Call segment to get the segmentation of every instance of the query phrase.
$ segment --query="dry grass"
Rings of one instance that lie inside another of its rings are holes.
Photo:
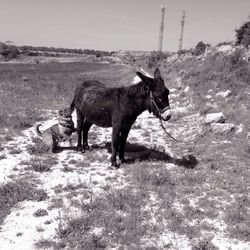
[[[47,198],[47,194],[43,190],[39,189],[36,188],[36,185],[31,183],[24,180],[15,180],[15,182],[10,182],[0,187],[0,224],[1,224],[4,218],[9,214],[12,207],[19,202],[26,200],[32,200],[39,201],[44,200]]]
[[[42,238],[44,239],[42,239],[35,243],[35,247],[38,249],[51,249],[49,248],[53,247],[54,243],[52,240],[46,239]]]
[[[174,247],[170,241],[163,247],[159,238],[163,232],[170,232],[187,237],[191,243],[193,249],[216,249],[212,242],[215,235],[220,233],[229,238],[250,241],[249,223],[250,213],[249,188],[250,171],[249,145],[246,140],[246,131],[238,135],[233,133],[226,135],[213,135],[209,128],[204,128],[204,133],[192,146],[192,157],[182,157],[174,159],[153,149],[149,149],[140,159],[131,165],[127,164],[122,165],[127,186],[122,189],[118,189],[113,184],[117,176],[105,178],[106,182],[102,195],[94,195],[92,190],[86,186],[69,184],[64,189],[62,185],[55,188],[55,193],[60,194],[67,191],[69,200],[74,194],[82,196],[79,201],[72,202],[72,206],[77,207],[81,212],[79,216],[66,215],[62,220],[58,229],[59,243],[48,240],[41,240],[36,246],[42,248],[51,247],[59,249],[63,247],[71,249],[95,249],[116,247],[122,249],[157,249]],[[96,67],[79,63],[68,64],[16,66],[3,70],[0,79],[1,88],[7,93],[3,100],[9,104],[6,109],[0,109],[0,117],[6,117],[0,121],[1,126],[26,127],[35,121],[28,119],[26,125],[17,118],[7,118],[6,114],[16,114],[22,109],[26,118],[30,112],[35,120],[44,118],[39,110],[44,109],[58,109],[69,104],[73,94],[72,89],[77,83],[77,78],[93,78],[101,80],[113,87],[118,81],[125,84],[127,78],[128,70],[121,67],[104,65]],[[190,86],[192,93],[189,98],[195,105],[192,112],[199,112],[203,115],[213,111],[223,111],[226,115],[227,121],[244,124],[246,130],[250,128],[249,113],[250,108],[248,95],[249,87],[249,64],[241,60],[241,52],[225,57],[219,53],[211,55],[203,61],[193,58],[178,63],[167,65],[164,69],[170,79],[175,80],[181,69],[187,73],[181,73],[184,86]],[[37,141],[27,148],[34,155],[34,159],[26,164],[36,171],[50,171],[51,163],[40,159],[42,153],[47,153]],[[107,162],[107,152],[97,155],[102,149],[98,148],[85,154],[86,163],[79,163],[73,160],[69,162],[74,167],[91,167],[90,163],[94,161]],[[208,101],[205,97],[210,89],[213,89],[212,96],[217,104],[217,108],[204,105]],[[227,101],[216,97],[216,93],[228,89],[232,90],[232,95]],[[62,200],[58,198],[52,202],[50,208],[64,206]],[[20,188],[20,199],[26,199],[23,185],[18,186],[16,194]],[[24,100],[18,98],[14,106],[10,105],[13,95],[24,96]],[[179,152],[184,148],[173,143],[172,148]],[[66,166],[62,169],[65,173],[73,171],[71,167]],[[30,81],[24,83],[19,80],[25,75]],[[221,223],[226,227],[224,231],[217,225]],[[134,129],[141,129],[141,125],[134,125]],[[19,197],[8,203],[15,204]],[[176,124],[182,117],[178,116],[175,120]],[[175,163],[174,167],[169,167],[168,163]],[[148,132],[144,132],[143,136],[148,138]],[[28,110],[30,106],[34,107],[33,111]],[[37,156],[40,160],[37,165]],[[17,88],[17,82],[21,87]],[[0,97],[5,94],[1,92]]]
[[[27,150],[30,154],[37,155],[41,154],[48,153],[49,149],[49,145],[48,147],[45,143],[44,144],[41,138],[35,137],[33,138],[32,139],[32,143],[28,145],[27,146]]]
[[[217,231],[212,225],[205,222],[206,218],[215,219],[218,213],[214,203],[208,199],[209,196],[205,197],[202,206],[193,207],[189,200],[196,197],[203,197],[204,190],[200,190],[199,186],[204,185],[208,173],[200,174],[200,171],[194,170],[167,170],[164,163],[155,164],[151,162],[145,162],[129,166],[126,172],[127,176],[128,187],[118,190],[114,187],[109,187],[106,191],[104,195],[96,197],[90,192],[88,196],[84,195],[78,204],[74,202],[74,206],[78,206],[81,210],[81,215],[76,217],[69,217],[63,218],[63,223],[59,226],[58,231],[60,239],[59,243],[65,243],[68,248],[85,247],[92,249],[107,248],[120,246],[121,248],[136,249],[158,249],[161,247],[155,241],[164,230],[170,230],[186,236],[190,239],[196,250],[205,245],[211,249],[215,249],[211,241],[213,237],[204,239],[204,235],[209,234],[213,234]],[[180,210],[174,206],[177,202],[182,209]],[[147,239],[152,242],[148,243]]]
[[[108,192],[102,197],[96,199],[92,199],[88,202],[82,201],[79,205],[82,211],[82,215],[79,217],[68,218],[65,224],[59,226],[58,230],[59,236],[62,242],[67,242],[67,247],[72,248],[77,248],[96,249],[110,247],[118,241],[124,246],[135,246],[139,240],[144,234],[145,228],[142,224],[143,217],[147,215],[141,210],[142,202],[145,204],[145,200],[138,200],[139,196],[135,193],[130,195],[126,190],[113,190],[112,192]],[[101,228],[103,231],[103,235],[99,235],[92,232],[97,228]]]
[[[28,161],[24,162],[22,162],[22,164],[27,165],[26,169],[35,171],[36,172],[41,172],[39,173],[45,172],[49,172],[53,166],[57,164],[57,160],[53,157],[37,157],[37,156],[32,158]]]
[[[47,210],[43,209],[38,209],[38,210],[34,212],[33,216],[38,217],[42,217],[48,215],[48,214]]]
[[[74,89],[79,82],[95,78],[111,86],[117,86],[121,84],[126,84],[133,78],[128,76],[135,73],[128,67],[120,66],[113,66],[101,64],[79,63],[51,63],[35,65],[33,64],[15,64],[17,65],[7,64],[1,65],[0,74],[0,126],[4,127],[21,128],[25,128],[33,126],[34,123],[44,118],[41,110],[57,110],[69,105],[72,100]],[[29,80],[26,81],[21,80],[24,76]]]

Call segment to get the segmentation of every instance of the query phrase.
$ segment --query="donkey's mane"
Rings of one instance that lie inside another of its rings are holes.
[[[140,82],[138,84],[127,87],[127,92],[129,96],[138,97],[147,95],[149,92],[145,84],[146,83]]]

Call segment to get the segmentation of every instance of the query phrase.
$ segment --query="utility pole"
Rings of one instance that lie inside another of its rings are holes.
[[[182,49],[183,37],[184,31],[185,17],[186,17],[185,15],[185,11],[183,11],[183,14],[181,20],[181,29],[179,41],[179,51],[178,49],[179,56]]]
[[[163,38],[164,26],[164,16],[165,18],[166,5],[162,5],[160,6],[161,14],[161,21],[160,25],[159,40],[158,51],[162,51]]]

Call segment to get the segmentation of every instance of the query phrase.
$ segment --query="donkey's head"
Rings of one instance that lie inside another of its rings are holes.
[[[149,91],[149,95],[147,101],[147,108],[149,112],[153,112],[154,115],[165,121],[168,121],[171,117],[169,102],[169,92],[168,88],[166,88],[163,78],[162,79],[160,71],[157,67],[154,74],[154,78],[151,78],[145,75],[140,72],[137,72],[137,74],[141,79],[144,84]]]

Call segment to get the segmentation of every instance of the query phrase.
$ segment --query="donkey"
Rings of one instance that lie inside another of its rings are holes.
[[[88,131],[93,124],[103,127],[112,127],[112,138],[111,147],[112,151],[111,162],[112,166],[119,168],[119,165],[116,160],[117,153],[119,153],[119,158],[122,164],[126,162],[124,155],[126,141],[130,130],[137,117],[143,112],[147,110],[163,121],[167,121],[171,118],[169,102],[169,91],[164,82],[159,69],[157,68],[154,73],[154,78],[149,77],[137,71],[137,74],[141,80],[138,84],[127,87],[111,88],[106,87],[104,84],[94,80],[83,82],[77,87],[74,94],[74,98],[70,106],[72,112],[76,107],[77,121],[77,133],[78,139],[77,148],[80,150],[89,149],[88,142]]]

